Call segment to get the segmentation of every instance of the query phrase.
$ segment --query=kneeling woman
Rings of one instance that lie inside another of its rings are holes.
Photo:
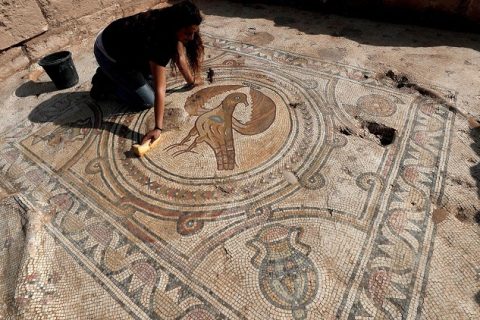
[[[122,100],[138,110],[154,106],[155,122],[155,127],[144,136],[142,143],[152,139],[157,139],[163,129],[164,103],[165,99],[167,66],[170,61],[178,68],[189,86],[194,86],[196,77],[200,72],[204,48],[199,32],[199,27],[202,21],[202,17],[198,8],[190,1],[184,1],[170,7],[148,11],[114,21],[101,32],[95,41],[94,52],[99,67],[92,80],[92,89],[90,93],[93,99],[99,99],[107,92],[112,91]],[[152,76],[153,80],[152,86],[148,81]]]

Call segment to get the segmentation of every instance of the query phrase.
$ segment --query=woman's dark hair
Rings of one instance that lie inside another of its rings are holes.
[[[177,31],[183,28],[195,25],[197,26],[201,24],[203,20],[203,18],[197,6],[190,0],[186,0],[161,10],[169,25],[168,27],[175,35]],[[187,58],[194,75],[199,74],[202,68],[201,64],[203,57],[203,52],[204,50],[202,38],[198,30],[194,35],[193,40],[188,42],[185,46]],[[176,50],[172,62],[177,63],[179,59],[178,53]]]
[[[190,0],[186,0],[164,9],[168,14],[171,18],[172,27],[176,30],[193,25],[200,25],[203,20],[203,18],[197,6]]]
[[[160,47],[172,49],[172,66],[175,70],[175,64],[177,64],[179,59],[177,48],[177,42],[176,33],[182,28],[201,24],[203,20],[202,14],[196,5],[190,0],[186,0],[165,8],[152,10],[137,15],[137,22],[146,33],[148,41],[151,42],[152,47]],[[193,40],[188,42],[185,46],[187,59],[194,74],[194,76],[200,73],[204,50],[202,38],[198,30],[194,35]],[[160,44],[155,42],[159,33],[167,34],[167,39],[170,39],[168,44]]]

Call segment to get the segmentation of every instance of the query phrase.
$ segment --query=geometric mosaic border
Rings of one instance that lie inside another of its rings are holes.
[[[424,97],[418,97],[408,106],[407,121],[396,141],[385,153],[377,172],[365,172],[356,178],[356,185],[367,194],[363,212],[357,216],[326,206],[293,205],[286,200],[304,189],[318,190],[326,184],[322,171],[326,162],[313,162],[300,178],[301,186],[287,186],[283,195],[255,208],[239,208],[230,222],[205,244],[209,249],[192,256],[177,254],[136,221],[114,215],[109,211],[112,207],[89,200],[71,180],[68,171],[55,171],[24,144],[17,142],[19,135],[31,137],[48,124],[24,123],[7,134],[0,152],[0,170],[7,178],[6,184],[22,193],[39,208],[47,212],[56,211],[55,219],[45,227],[81,266],[135,318],[145,319],[153,317],[197,319],[245,318],[245,314],[237,303],[194,276],[196,268],[223,243],[231,240],[238,234],[252,232],[246,244],[252,267],[257,270],[254,276],[256,289],[280,313],[272,313],[272,317],[314,318],[313,307],[321,302],[322,272],[310,256],[313,248],[306,239],[307,227],[291,226],[291,222],[299,219],[325,221],[355,222],[365,236],[356,262],[348,277],[335,316],[342,319],[355,319],[359,317],[390,318],[420,318],[422,296],[428,277],[428,266],[435,234],[435,227],[431,218],[432,204],[438,203],[442,197],[454,115],[444,107]],[[384,84],[362,69],[340,64],[334,64],[309,57],[214,37],[205,34],[206,48],[223,53],[206,62],[209,66],[231,54],[276,68],[278,73],[300,72],[305,75],[323,75],[331,79],[324,92],[318,93],[327,108],[339,104],[335,99],[335,86],[338,81],[355,81],[374,88],[386,88]],[[278,265],[293,265],[291,280],[297,286],[305,285],[305,291],[282,294],[277,277],[286,276],[277,272]],[[347,143],[344,136],[332,131],[326,133],[324,149],[331,152]],[[98,143],[95,129],[102,126],[96,122],[92,130],[83,133],[90,144]],[[330,119],[340,119],[345,116],[335,110],[324,109],[322,114],[329,114]],[[277,243],[287,248],[282,259],[264,255],[278,253]],[[316,84],[306,83],[306,90],[314,94]],[[308,108],[300,105],[294,112],[299,115]],[[236,63],[227,59],[221,63]]]

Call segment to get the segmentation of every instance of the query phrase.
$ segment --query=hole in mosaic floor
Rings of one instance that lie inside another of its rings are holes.
[[[370,133],[378,137],[382,146],[390,145],[394,140],[395,139],[396,131],[395,129],[385,126],[385,125],[374,122],[367,121],[363,121],[362,123],[362,127],[367,129]]]
[[[386,77],[392,80],[397,88],[407,88],[417,92],[422,96],[430,98],[435,101],[447,107],[449,111],[454,112],[462,112],[458,110],[455,106],[450,103],[456,101],[456,94],[452,93],[445,95],[441,95],[433,90],[424,87],[410,81],[405,75],[401,74],[395,74],[392,70],[388,70],[385,74]],[[446,100],[450,100],[450,102]]]
[[[476,303],[480,305],[480,291],[478,291],[475,296],[475,301],[478,302]]]
[[[345,128],[340,128],[340,130],[339,130],[341,134],[349,136],[352,135],[352,132],[350,128],[344,127]]]
[[[480,211],[476,213],[474,217],[474,221],[478,224],[480,225]]]
[[[455,216],[460,222],[468,222],[468,217],[463,211],[463,210],[462,208],[462,212],[458,212]]]

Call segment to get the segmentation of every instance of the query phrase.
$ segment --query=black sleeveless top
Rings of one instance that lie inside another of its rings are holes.
[[[167,20],[162,18],[163,12],[160,10],[151,10],[131,16],[119,19],[113,22],[105,28],[102,34],[102,41],[107,54],[117,61],[122,66],[141,71],[149,71],[149,61],[152,61],[161,66],[166,66],[175,55],[177,42],[175,33],[169,30],[170,27],[161,22]]]

